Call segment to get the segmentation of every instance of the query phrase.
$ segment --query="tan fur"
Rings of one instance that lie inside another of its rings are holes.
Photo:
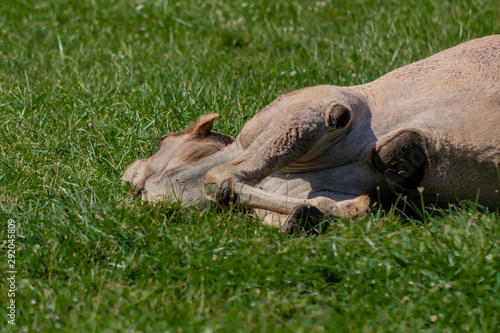
[[[320,86],[302,89],[279,97],[247,123],[240,134],[230,146],[223,146],[224,139],[199,149],[205,141],[192,138],[212,136],[211,129],[216,116],[210,115],[186,131],[187,135],[167,138],[170,148],[152,162],[147,160],[138,161],[128,168],[123,178],[144,186],[143,199],[153,201],[167,197],[181,199],[185,205],[202,204],[208,200],[227,202],[232,201],[267,212],[289,214],[299,206],[316,207],[331,217],[346,215],[355,216],[369,209],[366,195],[391,198],[396,191],[419,200],[422,189],[426,203],[445,204],[469,198],[494,209],[500,208],[500,183],[498,166],[500,159],[500,35],[470,41],[394,71],[368,84],[352,87]],[[267,223],[287,223],[282,215],[268,218]],[[150,170],[147,177],[131,177],[133,173],[144,174],[142,170]]]
[[[209,115],[204,115],[200,117],[197,121],[193,123],[185,130],[185,134],[189,134],[189,135],[205,137],[209,135],[211,131],[213,124],[215,120],[220,115],[216,114],[207,114]]]
[[[218,114],[209,114],[201,117],[189,126],[184,136],[173,132],[163,135],[160,139],[158,152],[148,159],[139,160],[129,166],[121,179],[134,183],[138,188],[135,193],[142,193],[142,189],[146,180],[165,169],[193,163],[213,154],[223,149],[229,145],[235,140],[231,137],[217,132],[211,131],[214,121],[218,116]]]
[[[201,138],[185,151],[180,161],[184,164],[190,164],[196,162],[213,154],[221,150],[232,143],[234,139],[226,135],[216,132],[211,131],[209,135],[206,137]]]

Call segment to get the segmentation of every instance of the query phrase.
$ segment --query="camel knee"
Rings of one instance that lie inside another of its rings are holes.
[[[352,112],[346,107],[342,105],[337,104],[328,108],[326,112],[326,121],[327,125],[331,128],[337,129],[341,129],[345,128],[350,124],[352,116]]]
[[[412,130],[404,130],[397,133],[391,133],[381,139],[375,148],[371,158],[371,162],[375,169],[382,174],[388,183],[396,185],[406,190],[417,188],[423,179],[427,170],[429,161],[428,154],[423,134]]]

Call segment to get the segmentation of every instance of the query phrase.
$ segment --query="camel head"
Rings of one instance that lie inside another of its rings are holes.
[[[164,170],[187,165],[196,162],[221,150],[232,143],[234,139],[227,135],[212,131],[213,122],[218,116],[218,114],[209,114],[201,117],[195,122],[188,127],[183,135],[173,132],[167,133],[160,138],[158,150],[154,155],[149,158],[138,160],[127,167],[122,179],[142,188],[147,179],[153,175]]]

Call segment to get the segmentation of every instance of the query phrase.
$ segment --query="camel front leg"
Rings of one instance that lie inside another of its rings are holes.
[[[345,107],[337,104],[327,105],[310,105],[310,103],[298,103],[278,112],[267,127],[238,158],[231,162],[214,167],[206,175],[204,184],[205,194],[212,201],[227,203],[232,199],[233,193],[239,191],[238,184],[247,184],[254,185],[269,175],[286,167],[298,160],[312,149],[321,138],[331,139],[342,134],[350,123],[351,111]]]
[[[284,232],[288,234],[297,234],[304,231],[308,232],[316,233],[316,230],[325,217],[332,218],[336,218],[344,216],[351,217],[355,217],[368,211],[370,202],[369,197],[365,195],[348,200],[336,201],[330,198],[321,196],[309,199],[299,199],[271,193],[259,189],[241,182],[232,185],[235,191],[231,190],[229,191],[234,194],[230,201],[235,203],[254,208],[280,213],[279,219],[277,220]],[[287,214],[287,219],[283,218],[282,214]],[[211,189],[205,187],[205,193]],[[264,222],[269,222],[269,219],[265,219]],[[271,224],[276,226],[276,221]],[[327,224],[322,230],[326,230]],[[213,189],[217,191],[218,187]]]
[[[285,214],[290,214],[297,206],[310,205],[316,207],[322,211],[326,216],[334,218],[344,216],[350,216],[354,217],[366,212],[368,210],[369,202],[368,196],[364,195],[349,200],[337,201],[328,197],[320,196],[308,199],[300,199],[267,192],[250,185],[240,182],[236,184],[232,184],[236,191],[230,201],[239,204],[253,208],[260,209]],[[210,192],[210,188],[205,187],[205,193]]]
[[[316,104],[309,102],[300,102],[278,111],[271,122],[250,145],[245,152],[233,161],[213,168],[206,175],[204,185],[204,193],[209,200],[226,204],[234,202],[254,208],[258,208],[285,214],[291,214],[296,207],[310,206],[330,217],[348,216],[355,216],[367,209],[366,200],[356,199],[354,203],[344,202],[339,203],[326,197],[319,197],[312,199],[300,199],[277,195],[263,191],[252,186],[271,174],[280,170],[290,165],[312,150],[319,141],[332,139],[344,133],[351,121],[352,111],[341,105],[334,103],[326,105]],[[293,214],[286,220],[300,225],[304,214]],[[300,208],[303,213],[307,210]]]

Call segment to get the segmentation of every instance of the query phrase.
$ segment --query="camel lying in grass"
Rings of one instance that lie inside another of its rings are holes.
[[[494,209],[500,208],[500,34],[467,42],[391,72],[370,83],[353,87],[319,86],[302,89],[279,97],[248,122],[236,139],[210,130],[217,115],[205,115],[182,135],[170,132],[161,138],[158,152],[150,158],[137,161],[127,168],[123,179],[137,185],[144,200],[155,201],[166,198],[181,200],[186,205],[198,205],[211,201],[227,203],[231,202],[254,208],[266,223],[280,225],[288,234],[313,225],[323,217],[355,216],[367,211],[371,200],[394,199],[394,193],[400,193],[417,200],[423,197],[424,203],[440,205],[463,199],[471,199]]]

